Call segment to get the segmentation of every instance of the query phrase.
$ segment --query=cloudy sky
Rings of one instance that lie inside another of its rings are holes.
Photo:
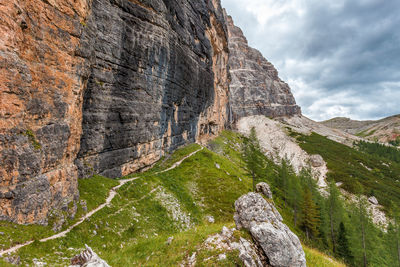
[[[236,25],[242,28],[250,44],[262,52],[265,57],[277,67],[281,78],[289,83],[295,96],[297,102],[302,108],[303,114],[315,120],[323,120],[338,116],[343,116],[355,119],[376,119],[400,113],[400,0],[222,0],[222,4],[233,18]]]

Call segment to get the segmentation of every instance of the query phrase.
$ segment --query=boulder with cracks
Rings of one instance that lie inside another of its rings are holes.
[[[102,259],[87,245],[85,245],[86,249],[71,259],[71,263],[70,267],[111,267]]]
[[[239,229],[244,228],[248,230],[252,236],[256,244],[260,247],[267,258],[270,266],[306,266],[305,255],[299,239],[282,221],[282,217],[276,209],[273,204],[266,200],[259,194],[251,192],[240,197],[235,203],[235,211],[234,219],[236,224]]]

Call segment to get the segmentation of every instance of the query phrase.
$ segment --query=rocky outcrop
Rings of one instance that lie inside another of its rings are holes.
[[[71,263],[70,267],[111,267],[102,259],[87,245],[85,245],[86,249],[71,259]]]
[[[378,205],[379,204],[378,201],[375,196],[372,196],[368,198],[368,200],[371,204]]]
[[[60,210],[73,216],[72,202],[78,199],[77,178],[89,176],[96,173],[111,177],[122,176],[152,164],[164,154],[187,142],[203,141],[220,132],[228,123],[228,49],[226,29],[223,13],[219,1],[155,0],[96,0],[58,1],[8,0],[1,4],[0,15],[0,31],[2,35],[0,43],[0,219],[23,223],[47,223],[47,216],[53,210]]]
[[[311,155],[310,158],[310,162],[312,167],[320,167],[324,165],[325,164],[324,160],[321,155],[317,154],[313,155]]]
[[[236,211],[234,217],[236,225],[239,229],[244,228],[250,231],[250,233],[257,244],[265,254],[268,259],[268,263],[272,266],[306,266],[305,255],[298,237],[282,222],[282,217],[276,209],[273,204],[267,201],[259,194],[251,192],[239,198],[235,203],[235,209]]]
[[[278,76],[278,72],[271,63],[266,60],[259,51],[248,46],[248,43],[240,28],[235,26],[231,17],[227,16],[229,51],[229,65],[231,78],[230,89],[230,103],[232,112],[232,116],[234,120],[244,117],[254,115],[265,115],[269,117],[288,116],[301,114],[301,108],[297,106],[294,98],[287,83],[283,82]]]

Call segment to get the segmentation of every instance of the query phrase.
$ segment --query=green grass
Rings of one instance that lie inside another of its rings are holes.
[[[14,245],[20,244],[30,240],[38,240],[54,234],[52,227],[52,222],[50,221],[48,226],[36,225],[21,225],[4,221],[0,221],[0,232],[4,233],[0,235],[0,250],[8,248]],[[78,186],[80,194],[80,199],[87,201],[87,211],[91,210],[103,203],[104,203],[110,189],[119,184],[117,181],[99,176],[95,176],[88,179],[82,179],[78,180]],[[69,219],[62,229],[63,230],[78,220],[84,213],[81,206],[79,204],[78,209],[74,220]]]
[[[92,177],[87,179],[78,179],[78,187],[80,194],[80,199],[86,201],[87,205],[87,210],[90,211],[95,208],[106,201],[104,200],[106,199],[111,188],[117,186],[120,182],[101,176],[96,175]]]
[[[98,254],[113,266],[128,266],[134,263],[146,266],[154,266],[162,263],[166,266],[176,265],[201,244],[208,235],[220,231],[223,225],[233,225],[234,200],[251,189],[251,180],[241,168],[232,163],[229,159],[211,151],[206,148],[184,161],[179,167],[164,173],[156,174],[156,172],[169,167],[187,155],[201,148],[199,145],[193,144],[180,149],[158,162],[153,169],[140,174],[140,178],[122,186],[110,205],[99,211],[88,220],[72,230],[66,237],[42,243],[38,242],[20,249],[18,253],[21,257],[23,264],[32,265],[32,258],[42,259],[52,266],[62,266],[68,263],[68,259],[75,255],[87,244],[93,248]],[[79,181],[80,196],[88,202],[88,211],[104,202],[110,188],[116,185],[117,181],[98,176]],[[236,260],[238,255],[228,253],[227,266]],[[178,207],[178,213],[180,219],[173,218],[171,207]],[[214,217],[216,222],[212,224],[208,223],[205,217],[210,215]],[[165,243],[169,236],[174,236],[174,241],[169,247]],[[199,257],[207,257],[212,252],[204,251],[199,253]],[[186,224],[181,222],[183,217],[188,218]],[[165,254],[173,255],[166,260]],[[217,142],[224,142],[218,138]],[[233,157],[235,153],[229,152]]]
[[[0,267],[13,267],[16,265],[13,265],[7,262],[0,258]]]
[[[167,169],[187,155],[199,149],[200,145],[194,144],[182,148],[160,160],[152,169],[140,174],[134,174],[127,177],[139,176],[139,178],[122,186],[111,203],[75,228],[65,237],[43,243],[37,242],[20,249],[18,253],[23,265],[31,266],[34,258],[44,261],[50,266],[64,266],[69,264],[69,259],[81,251],[87,243],[102,258],[112,266],[176,266],[197,251],[197,266],[236,266],[241,264],[236,251],[226,252],[227,260],[218,262],[218,256],[222,251],[205,249],[202,244],[209,235],[220,232],[223,226],[233,227],[234,202],[242,195],[250,191],[252,186],[252,181],[243,168],[240,152],[241,136],[236,133],[226,131],[208,145],[210,149],[205,148],[183,162],[179,167],[164,173],[157,174],[160,170]],[[87,179],[79,180],[79,189],[81,198],[87,201],[88,211],[104,202],[110,189],[119,182],[98,176]],[[317,265],[323,261],[312,253],[308,266],[342,266],[340,265]],[[277,166],[270,162],[268,178],[277,175]],[[289,211],[285,210],[282,203],[276,203],[284,218],[290,218]],[[234,235],[249,238],[248,233],[236,231]],[[205,216],[213,216],[216,223],[209,223]],[[170,245],[165,242],[171,236],[175,237]]]
[[[310,266],[321,267],[345,267],[346,265],[324,254],[317,250],[308,247],[303,245],[303,247],[306,257],[307,266],[312,267]]]

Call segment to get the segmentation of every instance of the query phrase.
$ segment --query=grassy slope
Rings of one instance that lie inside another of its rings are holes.
[[[346,265],[337,261],[336,259],[331,258],[317,250],[304,246],[303,246],[306,256],[307,266],[329,267],[345,267]]]
[[[361,152],[339,143],[335,142],[315,133],[308,136],[299,134],[297,138],[301,147],[309,154],[320,154],[326,162],[329,170],[328,175],[328,179],[332,179],[337,182],[343,182],[343,188],[354,194],[362,190],[364,194],[369,195],[373,191],[379,202],[389,209],[391,200],[398,205],[400,204],[400,184],[397,180],[400,176],[400,165],[394,162],[365,153]]]
[[[176,169],[160,174],[154,172],[167,168],[188,154],[200,148],[197,144],[189,145],[157,163],[153,169],[141,174],[141,178],[126,184],[121,188],[109,207],[104,208],[69,233],[66,237],[44,243],[36,242],[32,245],[20,249],[18,253],[23,263],[31,265],[33,258],[40,258],[51,266],[65,266],[71,257],[75,255],[87,244],[112,266],[176,266],[197,250],[197,261],[199,266],[233,266],[239,262],[235,252],[227,253],[227,260],[221,262],[217,261],[218,251],[209,251],[200,247],[208,235],[221,231],[223,225],[233,227],[234,200],[251,189],[251,180],[241,166],[239,147],[241,141],[239,136],[231,132],[225,132],[210,145],[216,153],[206,149],[187,159]],[[89,210],[103,202],[109,189],[117,182],[101,177],[78,181],[81,197],[87,200]],[[335,263],[329,264],[325,256],[313,250],[306,249],[309,266],[342,266]],[[188,223],[193,226],[187,229],[184,225],[171,217],[171,207],[175,207],[174,212],[181,218],[189,218]],[[215,218],[215,223],[209,224],[205,217],[210,215]],[[175,237],[171,244],[167,246],[166,241],[171,236]],[[247,236],[243,231],[237,234]],[[324,261],[328,265],[319,265]]]
[[[50,221],[48,226],[34,225],[20,225],[4,221],[0,221],[0,232],[4,233],[0,235],[0,249],[4,249],[30,240],[37,240],[54,234],[52,227],[52,222]],[[118,182],[101,176],[95,176],[90,179],[83,179],[79,180],[80,199],[87,201],[87,211],[91,210],[103,203],[104,203],[110,189],[114,186],[118,185]],[[67,224],[65,224],[62,230],[66,229],[68,225],[70,225],[77,221],[84,213],[81,206],[79,205],[74,219],[68,219]]]

